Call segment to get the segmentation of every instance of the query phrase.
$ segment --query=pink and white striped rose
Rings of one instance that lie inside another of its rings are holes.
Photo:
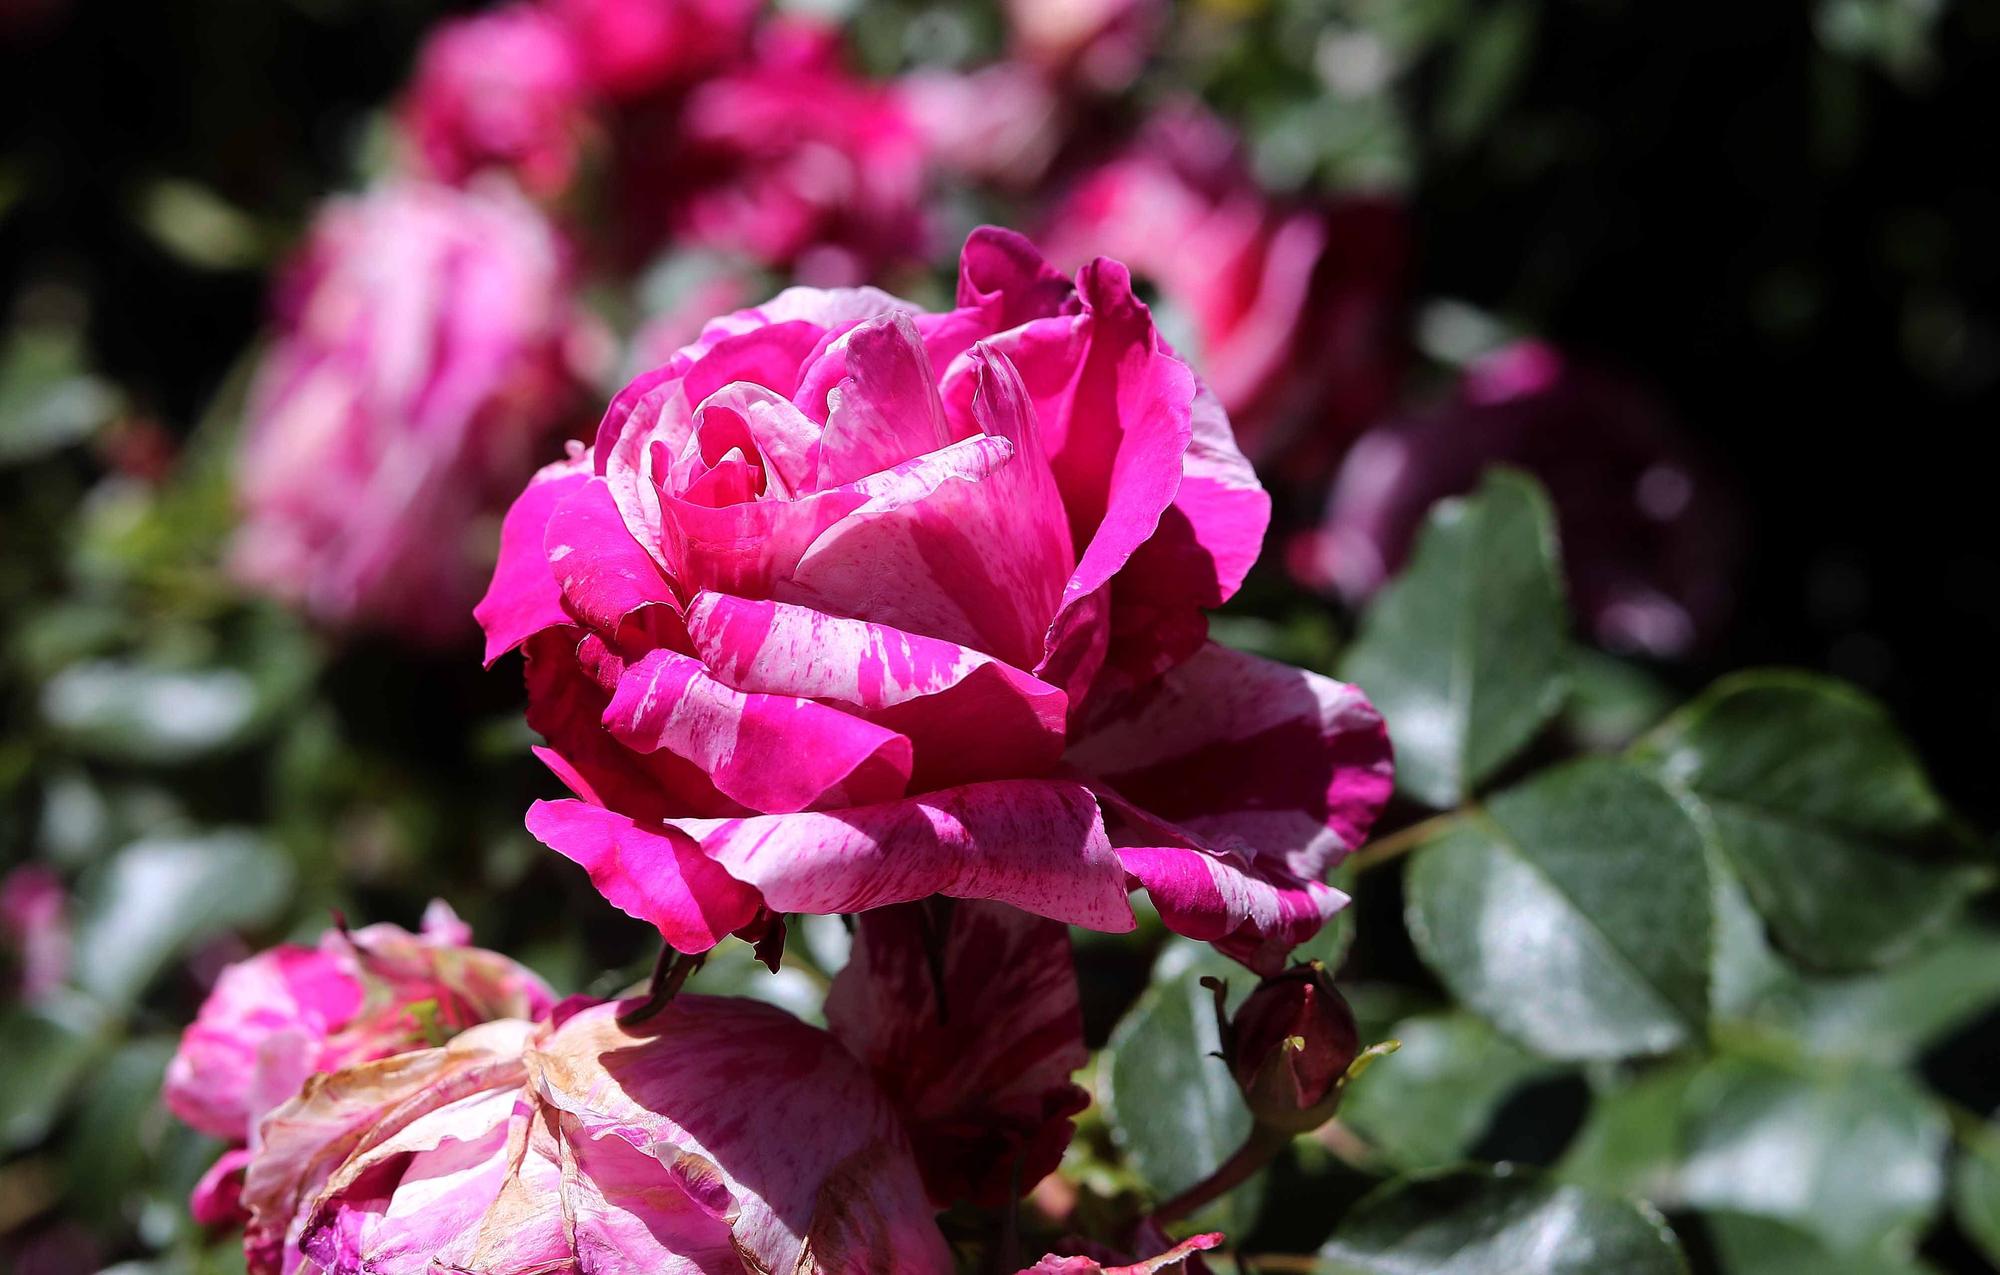
[[[1127,890],[1145,888],[1169,926],[1270,970],[1345,900],[1321,878],[1361,838],[1390,790],[1390,751],[1380,718],[1356,689],[1206,642],[1205,612],[1234,594],[1258,553],[1270,509],[1214,397],[1160,339],[1123,266],[1099,259],[1071,280],[1050,269],[1022,237],[988,228],[967,241],[955,309],[927,314],[876,290],[796,290],[709,323],[699,340],[616,396],[592,447],[544,470],[509,511],[493,585],[478,608],[490,658],[525,647],[530,722],[549,742],[540,754],[577,795],[532,808],[529,829],[588,870],[601,893],[688,952],[778,912],[847,913],[940,895],[999,901],[1049,919],[1120,932],[1135,924]]]

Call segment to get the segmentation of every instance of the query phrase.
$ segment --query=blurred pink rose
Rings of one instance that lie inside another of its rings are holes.
[[[579,53],[585,72],[596,90],[614,99],[642,98],[675,87],[712,72],[741,55],[746,46],[761,0],[541,0],[541,7],[564,25]]]
[[[225,969],[187,1030],[166,1074],[164,1096],[169,1109],[190,1125],[217,1138],[255,1144],[261,1116],[296,1093],[306,1077],[427,1045],[479,1022],[541,1013],[553,1000],[541,979],[504,956],[469,946],[470,932],[441,900],[430,907],[419,935],[385,923],[352,932],[329,930],[317,948],[278,946]]]
[[[1529,471],[1545,485],[1556,510],[1573,608],[1595,641],[1609,648],[1669,657],[1686,654],[1719,631],[1732,611],[1743,516],[1733,492],[1655,399],[1626,379],[1574,363],[1546,344],[1523,342],[1499,351],[1468,371],[1454,400],[1376,428],[1355,443],[1334,484],[1323,524],[1293,555],[1296,573],[1359,603],[1399,570],[1427,511],[1439,499],[1471,490],[1488,466],[1505,463]]]
[[[232,567],[245,582],[298,604],[325,623],[388,626],[414,639],[441,642],[459,637],[490,545],[479,522],[498,494],[515,488],[577,399],[576,362],[584,346],[563,247],[552,227],[519,196],[403,181],[327,205],[278,291],[276,331],[251,390],[246,433],[238,458],[238,497],[244,518],[232,548]]]
[[[638,1027],[620,1025],[616,1005],[567,1003],[542,1025],[508,1021],[474,1028],[443,1048],[412,1053],[327,1076],[268,1118],[264,1145],[248,1171],[243,1199],[252,1216],[245,1239],[251,1275],[285,1271],[393,1275],[449,1269],[515,1275],[546,1271],[762,1270],[837,1275],[943,1275],[953,1269],[893,1109],[865,1072],[832,1038],[765,1004],[684,994]]]
[[[1156,117],[1130,152],[1085,176],[1059,205],[1041,239],[1053,260],[1077,264],[1098,255],[1115,256],[1157,287],[1165,305],[1185,322],[1190,351],[1233,420],[1245,448],[1261,460],[1284,456],[1280,469],[1324,472],[1344,443],[1393,404],[1408,356],[1402,314],[1411,252],[1402,208],[1387,199],[1354,196],[1318,206],[1288,207],[1261,191],[1244,162],[1237,137],[1221,120],[1188,109]]]
[[[926,170],[924,141],[894,87],[856,77],[845,68],[838,32],[798,20],[767,23],[751,60],[725,69],[693,90],[671,132],[672,156],[640,155],[640,161],[654,165],[671,208],[671,230],[686,242],[745,255],[758,264],[819,284],[858,283],[897,263],[921,260],[925,247],[922,203]]]
[[[1068,107],[1042,71],[1024,62],[1004,61],[968,73],[932,68],[914,72],[901,80],[901,92],[934,163],[965,178],[1023,190],[1033,187],[1046,173],[1073,127]]]
[[[1020,236],[988,228],[967,241],[955,310],[926,314],[875,290],[796,290],[709,324],[699,340],[614,399],[592,450],[543,470],[508,513],[495,580],[478,609],[490,659],[525,645],[530,724],[550,742],[540,754],[579,797],[533,807],[530,831],[589,870],[601,893],[685,951],[703,950],[769,912],[845,913],[942,895],[993,899],[1056,920],[1119,932],[1135,924],[1126,890],[1145,887],[1169,926],[1270,970],[1345,900],[1321,878],[1362,837],[1389,792],[1391,763],[1381,719],[1356,689],[1206,642],[1205,612],[1233,595],[1258,553],[1270,508],[1211,393],[1160,342],[1121,265],[1099,260],[1071,281],[1050,269]]]
[[[1014,52],[1056,78],[1096,92],[1114,92],[1129,85],[1143,66],[1169,14],[1165,0],[1007,0],[1004,7]]]
[[[511,172],[529,192],[548,198],[564,191],[577,168],[582,140],[590,125],[590,94],[582,63],[566,27],[543,7],[518,4],[442,23],[427,37],[401,112],[401,122],[428,174],[454,185],[489,167]]]
[[[1074,1130],[1069,1118],[1088,1105],[1089,1095],[1069,1078],[1089,1061],[1066,927],[997,903],[934,901],[871,910],[858,917],[852,956],[833,983],[824,1007],[829,1028],[870,1069],[901,1112],[932,1199],[942,1208],[963,1199],[996,1208],[1029,1191],[1058,1164]]]
[[[68,978],[71,961],[71,934],[68,916],[68,897],[60,876],[43,865],[27,864],[11,870],[0,883],[0,954],[6,958],[6,978],[3,990],[27,1004],[48,999]]]

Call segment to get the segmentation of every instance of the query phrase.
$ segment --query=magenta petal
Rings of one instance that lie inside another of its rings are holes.
[[[760,813],[785,813],[817,807],[868,804],[902,796],[911,774],[912,751],[909,739],[838,709],[796,696],[744,693],[713,679],[699,660],[668,650],[655,650],[626,670],[602,719],[608,732],[642,754],[664,749],[697,764],[725,795]]]
[[[912,901],[934,894],[993,899],[1053,919],[1108,932],[1125,932],[1134,926],[1121,864],[1105,833],[1095,800],[1082,785],[1052,781],[1013,780],[972,784],[889,803],[824,812],[709,820],[672,820],[733,877],[755,886],[773,911],[835,914]]]
[[[1394,766],[1383,720],[1358,688],[1211,643],[1070,746],[1067,761],[1109,784],[1130,801],[1218,845],[1240,840],[1258,857],[1271,857],[1297,876],[1317,881],[1342,856],[1359,846],[1390,793]]]
[[[845,376],[826,390],[826,428],[821,440],[816,489],[837,486],[891,468],[911,457],[932,453],[951,442],[930,361],[910,316],[899,311],[854,327],[823,357],[820,367],[844,369]]]
[[[1173,505],[1162,518],[1158,534],[1135,554],[1119,581],[1120,595],[1202,608],[1216,608],[1235,594],[1260,554],[1272,503],[1248,461],[1238,449],[1228,419],[1212,390],[1199,385],[1191,408],[1192,438],[1183,462],[1183,478]]]
[[[1029,1190],[1057,1165],[1073,1131],[1069,1117],[1088,1104],[1088,1094],[1069,1080],[1088,1060],[1074,968],[1065,926],[997,903],[926,901],[862,913],[852,954],[826,997],[828,1027],[873,1073],[901,1110],[932,1200],[942,1208],[964,1198],[994,1208]]]
[[[562,592],[549,566],[544,545],[545,528],[558,504],[581,488],[590,476],[582,460],[567,460],[544,467],[515,500],[503,520],[498,558],[488,590],[473,611],[485,634],[485,662],[489,665],[542,629],[572,622],[562,605]]]
[[[694,650],[715,678],[741,691],[833,701],[851,706],[869,720],[907,736],[916,751],[911,783],[918,792],[982,778],[1046,773],[1063,751],[1067,699],[1060,690],[990,656],[959,645],[860,620],[828,615],[803,607],[703,592],[689,604],[688,631]]]
[[[671,828],[650,828],[581,800],[537,801],[527,813],[527,828],[538,840],[587,869],[598,892],[620,910],[656,926],[669,944],[683,952],[707,951],[728,934],[750,923],[760,906],[758,894],[701,853],[688,837]]]
[[[1144,887],[1168,928],[1187,937],[1209,942],[1255,971],[1269,975],[1283,968],[1288,952],[1314,935],[1330,917],[1348,902],[1347,895],[1321,883],[1293,877],[1277,864],[1253,859],[1235,851],[1167,844],[1123,848],[1118,852],[1127,870]]]
[[[190,1196],[190,1211],[195,1223],[206,1228],[219,1228],[243,1224],[248,1215],[241,1203],[245,1171],[251,1159],[251,1152],[244,1146],[228,1148],[200,1178]]]
[[[559,583],[566,606],[577,620],[609,638],[615,635],[627,617],[644,606],[661,605],[678,610],[671,588],[651,556],[632,536],[613,501],[607,482],[595,477],[560,501],[549,518],[544,540],[548,563]]]

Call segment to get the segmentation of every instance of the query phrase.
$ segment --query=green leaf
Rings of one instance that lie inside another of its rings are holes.
[[[102,1050],[105,1024],[101,1013],[83,997],[67,996],[33,1008],[12,1004],[0,1010],[0,1148],[16,1151],[39,1142],[62,1114],[70,1094]]]
[[[1341,1119],[1403,1171],[1443,1167],[1458,1162],[1485,1131],[1498,1106],[1521,1084],[1548,1074],[1552,1065],[1531,1055],[1470,1014],[1451,1012],[1404,1019],[1387,1033],[1401,1044],[1395,1056],[1365,1070],[1351,1085],[1341,1106]]]
[[[76,1123],[64,1143],[68,1183],[67,1195],[73,1209],[104,1224],[120,1216],[131,1197],[141,1192],[156,1169],[154,1159],[167,1119],[159,1097],[165,1071],[178,1041],[171,1037],[156,1037],[124,1043],[95,1069],[80,1103]]]
[[[1355,1207],[1319,1254],[1353,1275],[1606,1275],[1684,1275],[1688,1268],[1675,1237],[1658,1214],[1641,1204],[1505,1167],[1462,1171],[1393,1182]]]
[[[1994,879],[1988,866],[1938,861],[1924,843],[1938,840],[1945,812],[1915,756],[1880,705],[1839,682],[1803,673],[1757,672],[1725,678],[1639,743],[1633,755],[1685,796],[1738,875],[1780,946],[1813,965],[1838,969],[1881,965],[1908,953],[1949,923],[1964,902]]]
[[[117,395],[108,385],[85,372],[82,336],[78,332],[57,328],[18,329],[0,352],[0,467],[30,461],[85,439],[117,409]]]
[[[1554,1171],[1562,1180],[1645,1199],[1662,1208],[1677,1208],[1680,1202],[1681,1130],[1687,1090],[1701,1071],[1698,1062],[1678,1062],[1661,1067],[1630,1081],[1615,1077],[1595,1094],[1585,1124]]]
[[[1970,1137],[1955,1166],[1952,1203],[1954,1217],[1958,1224],[1996,1266],[2000,1266],[2000,1129],[1990,1126]]]
[[[1842,1254],[1829,1249],[1813,1234],[1768,1218],[1723,1212],[1704,1213],[1702,1220],[1724,1275],[1930,1275],[1931,1268],[1886,1253]]]
[[[1570,1060],[1662,1053],[1701,1037],[1706,1025],[1714,901],[1702,843],[1687,813],[1652,778],[1622,762],[1594,758],[1566,765],[1509,790],[1416,852],[1408,876],[1408,924],[1420,954],[1460,1001],[1542,1055]]]
[[[1841,978],[1796,978],[1771,990],[1756,1009],[1759,1023],[1782,1031],[1819,1056],[1861,1059],[1892,1066],[1908,1063],[1930,1045],[1970,1019],[2000,1003],[2000,932],[1980,927],[1953,932],[1917,956],[1881,971]]]
[[[1152,985],[1113,1032],[1101,1063],[1102,1101],[1115,1138],[1131,1165],[1162,1200],[1204,1178],[1240,1147],[1251,1130],[1251,1119],[1225,1063],[1217,1056],[1222,1046],[1215,1021],[1212,993],[1198,982],[1204,974],[1224,978],[1237,1001],[1257,982],[1254,976],[1202,945],[1178,939],[1166,945],[1156,963]],[[1213,1224],[1246,1229],[1254,1215],[1257,1190],[1240,1188],[1198,1216]]]
[[[1535,736],[1562,705],[1567,679],[1565,619],[1552,513],[1539,487],[1522,475],[1496,470],[1470,498],[1446,500],[1433,509],[1408,566],[1371,607],[1343,664],[1342,676],[1362,687],[1385,717],[1396,749],[1398,787],[1416,800],[1437,808],[1455,807]]]
[[[276,919],[290,897],[294,874],[287,860],[263,840],[243,831],[218,831],[200,837],[144,840],[125,847],[106,864],[86,890],[76,950],[87,955],[77,972],[80,985],[109,1005],[129,1005],[164,965],[196,941],[227,930],[268,924]]]
[[[1679,698],[1664,682],[1637,664],[1588,647],[1573,647],[1570,659],[1570,696],[1564,710],[1565,732],[1587,751],[1608,751],[1624,747],[1644,731],[1658,724],[1675,706]]]
[[[1686,1093],[1681,1186],[1686,1202],[1697,1207],[1769,1216],[1810,1231],[1835,1250],[1847,1253],[1875,1252],[1919,1233],[1939,1205],[1944,1187],[1943,1158],[1949,1131],[1944,1115],[1922,1090],[1901,1073],[1858,1068],[1803,1075],[1759,1060],[1726,1056],[1711,1063],[1691,1082]]]
[[[145,763],[172,764],[215,750],[241,738],[255,719],[259,702],[255,684],[247,674],[232,668],[178,670],[156,669],[119,661],[92,661],[69,666],[52,677],[42,689],[42,715],[71,745],[97,755]]]

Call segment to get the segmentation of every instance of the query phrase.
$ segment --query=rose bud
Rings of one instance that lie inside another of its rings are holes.
[[[1261,1124],[1289,1134],[1310,1131],[1330,1119],[1338,1107],[1348,1070],[1361,1052],[1356,1019],[1324,966],[1314,960],[1267,979],[1246,999],[1229,1027],[1227,1057],[1234,1076],[1255,1119]]]

